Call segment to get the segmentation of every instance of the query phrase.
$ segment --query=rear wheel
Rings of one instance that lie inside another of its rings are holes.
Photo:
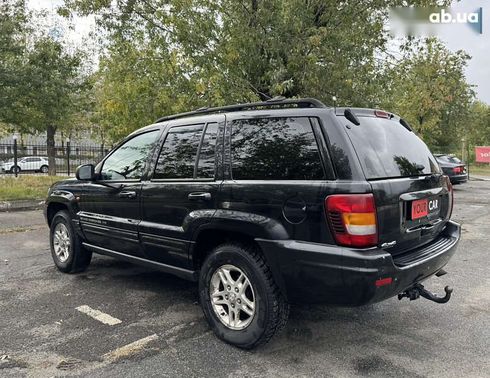
[[[41,165],[40,171],[43,173],[48,173],[49,169],[47,165],[43,165],[42,167]]]
[[[83,271],[87,268],[91,261],[92,253],[83,247],[79,238],[75,232],[72,225],[69,213],[65,210],[61,210],[54,215],[50,228],[50,240],[51,252],[54,263],[60,271],[67,273],[74,273]]]
[[[279,331],[285,326],[289,312],[289,306],[282,296],[273,279],[270,270],[261,254],[253,247],[234,244],[224,244],[214,249],[206,259],[201,269],[199,287],[200,301],[206,319],[217,336],[226,342],[245,349],[250,349],[267,342]]]

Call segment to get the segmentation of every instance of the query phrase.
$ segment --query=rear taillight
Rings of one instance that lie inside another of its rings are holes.
[[[459,167],[455,167],[454,166],[453,171],[455,174],[459,174],[463,172],[463,167],[457,166]]]
[[[340,245],[361,248],[371,247],[376,245],[378,241],[377,229],[376,210],[373,194],[347,194],[345,195],[334,195],[328,196],[325,200],[325,205],[326,215],[336,242]]]

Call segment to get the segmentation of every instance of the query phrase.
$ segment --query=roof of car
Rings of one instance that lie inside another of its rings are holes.
[[[226,114],[235,113],[237,117],[247,115],[266,110],[273,112],[298,110],[321,109],[333,111],[337,115],[344,115],[350,112],[356,115],[363,116],[376,116],[376,112],[380,112],[388,114],[390,119],[402,122],[400,117],[388,112],[367,108],[339,107],[328,107],[318,99],[314,98],[306,98],[288,99],[284,97],[277,96],[268,100],[259,102],[243,103],[218,107],[204,107],[192,111],[165,116],[158,119],[152,124],[139,129],[130,134],[130,136],[139,133],[161,128],[161,123],[174,120],[199,118],[207,115]],[[404,127],[410,128],[408,124]]]
[[[159,118],[155,123],[158,123],[171,120],[196,116],[210,114],[214,114],[235,112],[255,110],[271,109],[300,108],[327,108],[327,106],[320,101],[314,98],[287,99],[283,97],[273,97],[275,98],[260,102],[244,103],[219,107],[204,107],[193,111],[171,115]]]

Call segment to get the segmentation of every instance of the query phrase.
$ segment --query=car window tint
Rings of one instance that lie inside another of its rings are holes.
[[[194,168],[199,144],[203,130],[204,125],[195,125],[189,126],[173,127],[168,133],[160,153],[155,170],[153,179],[171,179],[194,178]]]
[[[232,122],[232,179],[277,180],[305,180],[324,179],[324,174],[318,148],[309,119],[305,118],[263,118],[265,119],[239,120]]]
[[[157,142],[158,133],[157,130],[141,134],[129,140],[119,147],[104,161],[101,173],[102,180],[120,180],[141,179],[144,170],[145,164],[149,157],[149,155]]]
[[[211,123],[206,126],[206,130],[203,138],[199,153],[199,158],[197,170],[197,178],[214,178],[215,170],[215,148],[217,139],[218,131],[218,123]]]
[[[355,127],[351,127],[347,132],[359,158],[362,168],[367,179],[375,179],[391,177],[405,177],[436,173],[440,171],[437,162],[423,141],[413,132],[408,130],[396,120],[373,117],[359,117],[360,125]]]

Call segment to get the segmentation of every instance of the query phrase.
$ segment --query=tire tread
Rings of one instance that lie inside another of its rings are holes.
[[[270,341],[273,336],[279,333],[285,328],[289,315],[289,305],[283,296],[275,282],[271,271],[264,257],[258,248],[253,245],[234,242],[228,242],[218,246],[215,250],[222,249],[232,249],[239,250],[250,257],[258,269],[265,279],[266,295],[271,311],[269,311],[269,318],[266,323],[266,328],[262,335],[254,342],[246,345],[240,345],[241,348],[248,349],[252,349],[265,344]]]

